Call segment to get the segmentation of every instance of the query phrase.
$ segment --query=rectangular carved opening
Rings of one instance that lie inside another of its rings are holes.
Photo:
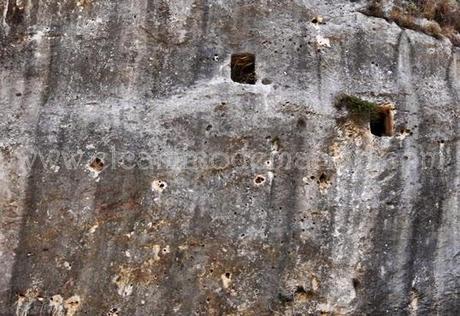
[[[379,137],[384,136],[393,136],[393,124],[394,126],[393,117],[393,113],[390,107],[379,107],[375,112],[371,114],[370,121],[370,129],[372,134]]]
[[[231,59],[231,79],[235,82],[246,84],[256,84],[255,61],[255,55],[250,53],[240,53],[238,54],[232,54]]]

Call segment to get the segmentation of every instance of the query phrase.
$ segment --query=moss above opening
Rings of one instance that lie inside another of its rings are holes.
[[[341,95],[337,100],[335,106],[339,109],[345,108],[347,110],[349,119],[350,119],[359,125],[368,125],[370,130],[373,135],[381,137],[382,136],[393,136],[393,120],[392,107],[387,105],[382,106],[372,102],[361,99],[359,97],[347,95]]]
[[[378,113],[379,106],[375,103],[360,99],[359,97],[347,95],[341,95],[338,99],[335,105],[338,109],[346,108],[349,113],[356,119],[368,120],[371,116],[376,116]]]

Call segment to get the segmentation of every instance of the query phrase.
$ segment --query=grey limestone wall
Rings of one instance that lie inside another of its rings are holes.
[[[359,13],[367,1],[135,0],[131,1],[85,0],[4,0],[0,2],[0,107],[0,307],[0,315],[443,315],[455,315],[460,308],[459,189],[459,138],[460,51],[446,39],[438,39]],[[345,114],[334,107],[335,98],[342,92],[375,102],[395,104],[395,136],[376,137],[365,127],[343,122]],[[230,79],[230,56],[244,51],[256,54],[256,85],[239,84]],[[88,167],[98,152],[100,172]],[[319,15],[325,18],[322,24],[310,22]]]

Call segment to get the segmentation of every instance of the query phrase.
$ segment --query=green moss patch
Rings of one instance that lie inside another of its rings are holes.
[[[379,106],[375,103],[367,101],[355,96],[345,95],[341,95],[337,100],[335,106],[339,109],[346,108],[351,117],[357,120],[362,121],[368,121],[369,119],[378,115]]]

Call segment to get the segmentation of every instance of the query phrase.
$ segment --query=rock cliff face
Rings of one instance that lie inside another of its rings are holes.
[[[460,51],[446,39],[438,39],[360,13],[366,1],[272,0],[137,0],[133,1],[83,0],[1,0],[0,100],[2,120],[0,124],[0,307],[0,315],[281,315],[382,315],[454,315],[460,308],[459,129]],[[343,93],[392,107],[394,135],[378,137],[372,134],[366,121],[356,125],[345,111],[334,106],[337,96]],[[231,80],[231,54],[254,53],[256,84],[241,84]]]

